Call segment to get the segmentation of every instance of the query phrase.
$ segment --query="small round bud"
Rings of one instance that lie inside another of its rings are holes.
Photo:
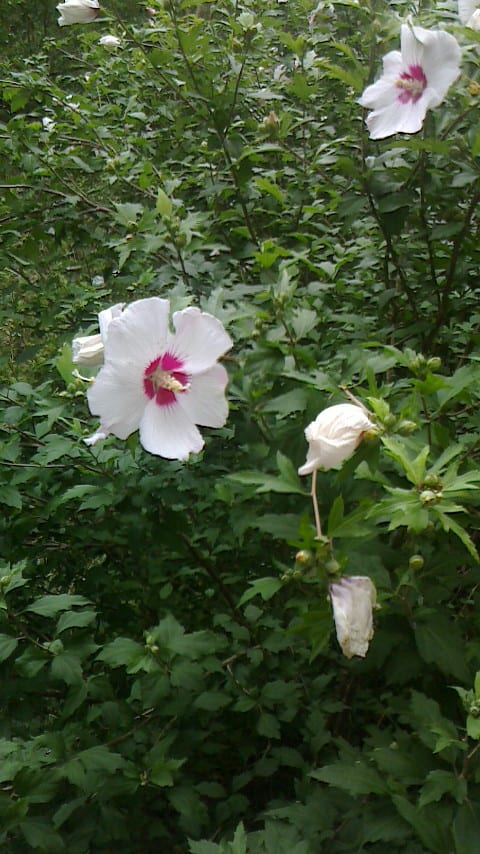
[[[339,563],[336,559],[332,558],[333,559],[328,560],[325,565],[325,569],[329,575],[337,575],[341,572],[341,567]]]
[[[313,555],[311,551],[307,550],[300,550],[295,557],[295,562],[302,566],[306,566],[310,565],[313,561]]]
[[[417,424],[410,420],[404,420],[399,423],[397,427],[397,431],[400,435],[405,436],[409,436],[417,430]]]
[[[420,494],[420,500],[423,505],[427,505],[435,503],[437,501],[438,495],[435,491],[429,489],[423,490]]]
[[[423,557],[419,554],[415,554],[410,557],[409,562],[409,567],[414,571],[418,571],[422,569],[424,565],[424,561]]]
[[[427,368],[432,371],[437,371],[441,368],[442,364],[442,360],[438,357],[432,357],[428,359],[427,364]]]
[[[397,420],[396,416],[392,413],[388,413],[383,420],[383,423],[386,428],[393,428],[396,424]]]
[[[423,484],[426,488],[430,489],[434,489],[438,490],[442,485],[440,478],[435,474],[428,474],[425,478]]]

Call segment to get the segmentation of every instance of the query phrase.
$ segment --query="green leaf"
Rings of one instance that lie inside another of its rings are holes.
[[[50,594],[42,597],[34,601],[31,605],[27,606],[26,610],[47,617],[55,617],[59,612],[69,610],[76,605],[80,606],[91,604],[91,601],[80,595],[62,594]]]
[[[478,842],[480,838],[480,804],[470,798],[469,801],[463,804],[456,812],[453,825],[453,834],[455,842],[455,854],[473,854],[478,848]]]
[[[0,634],[0,661],[4,661],[14,652],[18,645],[17,639],[8,635],[4,634]]]
[[[434,663],[445,675],[451,675],[469,684],[472,678],[466,665],[465,648],[458,627],[442,613],[429,615],[416,621],[415,628],[415,638],[418,650],[423,660],[429,664]]]
[[[64,682],[68,685],[78,684],[82,679],[82,667],[79,659],[68,652],[63,652],[53,657],[51,665],[51,674],[53,679],[57,679]]]
[[[20,829],[28,845],[34,849],[38,849],[45,854],[62,854],[66,849],[61,837],[51,826],[50,822],[41,819],[33,818],[28,818],[20,823]]]
[[[127,666],[131,666],[137,663],[140,658],[144,655],[145,651],[143,646],[130,638],[119,637],[107,644],[98,655],[97,659],[103,661],[112,667]]]
[[[424,447],[412,461],[405,446],[398,441],[390,438],[386,436],[382,436],[381,440],[388,453],[400,466],[404,472],[408,480],[415,486],[419,485],[423,480],[425,473],[426,464],[430,450],[429,446]]]
[[[467,785],[465,779],[456,775],[450,771],[438,769],[430,772],[427,777],[426,781],[421,790],[418,805],[420,808],[432,802],[437,802],[446,794],[451,794],[459,804],[465,801],[467,794]]]
[[[20,510],[22,509],[22,497],[20,492],[13,486],[2,484],[0,490],[0,503],[13,508]]]
[[[256,580],[250,583],[250,588],[246,590],[238,602],[239,606],[244,604],[259,594],[264,601],[267,601],[273,597],[283,585],[279,578],[269,577],[265,577]]]
[[[309,776],[323,782],[347,792],[353,796],[371,794],[385,794],[388,790],[386,784],[376,770],[359,759],[354,762],[338,762],[334,764],[324,766],[311,772]]]
[[[83,610],[78,612],[70,611],[62,614],[57,623],[56,633],[59,634],[64,631],[71,628],[82,628],[91,624],[97,618],[97,612],[92,610]]]
[[[164,189],[159,188],[157,194],[156,205],[156,209],[162,219],[169,218],[171,217],[173,208],[171,200],[169,198],[163,190]]]
[[[231,697],[223,693],[216,691],[207,691],[200,694],[195,700],[193,704],[195,708],[213,712],[226,707],[231,704],[232,700]]]

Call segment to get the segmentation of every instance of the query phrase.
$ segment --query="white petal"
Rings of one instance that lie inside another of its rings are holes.
[[[165,352],[168,333],[169,301],[155,297],[136,301],[127,306],[124,311],[109,323],[107,337],[105,343],[105,364],[110,361],[125,364],[134,364],[140,368],[142,373],[153,360]]]
[[[73,339],[72,344],[72,360],[74,364],[78,364],[87,365],[92,367],[102,365],[104,360],[104,348],[101,334],[89,336],[81,336]]]
[[[384,76],[373,84],[367,87],[358,102],[363,107],[377,110],[396,103],[398,98],[399,91],[396,84],[399,74],[397,74],[393,80]]]
[[[103,441],[107,436],[109,434],[104,432],[100,430],[88,437],[83,440],[86,445],[91,446],[95,445],[98,441]]]
[[[428,106],[428,99],[423,96],[416,103],[412,101],[402,105],[398,100],[393,104],[380,110],[375,111],[369,114],[366,120],[370,133],[371,139],[379,139],[387,137],[400,132],[412,134],[417,132],[421,129],[426,113]]]
[[[148,400],[143,388],[143,372],[131,365],[128,373],[123,364],[110,363],[103,366],[94,382],[87,390],[87,397],[91,413],[100,417],[101,421],[100,429],[108,433],[112,433],[121,439],[125,439],[138,428],[141,419]]]
[[[228,381],[228,374],[222,365],[217,364],[203,373],[191,376],[190,387],[187,392],[177,395],[177,402],[193,423],[209,427],[222,427],[226,422],[228,415],[228,404],[225,397],[225,388]]]
[[[187,460],[190,453],[197,453],[203,448],[204,442],[198,430],[178,404],[170,406],[159,406],[152,400],[146,406],[140,425],[140,441],[145,450],[153,454],[169,459]]]
[[[108,328],[112,320],[120,316],[122,313],[124,307],[124,303],[119,303],[107,309],[101,311],[98,315],[98,320],[100,332],[103,341],[105,342]]]
[[[201,312],[198,308],[193,307],[174,313],[173,320],[175,335],[169,337],[168,350],[184,363],[186,371],[190,374],[200,373],[213,366],[217,359],[230,349],[233,345],[231,338],[226,332],[221,321],[209,314]]]

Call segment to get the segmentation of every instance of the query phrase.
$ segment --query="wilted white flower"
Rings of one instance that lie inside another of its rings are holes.
[[[330,596],[333,609],[337,638],[344,654],[348,658],[355,656],[365,657],[368,649],[369,643],[373,636],[373,609],[376,604],[376,589],[370,578],[365,576],[354,576],[350,577],[343,577],[330,585]]]
[[[339,467],[343,461],[352,455],[360,443],[365,433],[375,427],[361,407],[349,403],[333,405],[325,409],[305,428],[305,436],[309,444],[306,463],[297,470],[300,475],[310,474],[321,467],[326,470]]]
[[[225,424],[228,414],[225,390],[228,379],[226,369],[216,361],[233,345],[220,320],[191,306],[173,314],[174,334],[169,329],[169,301],[161,298],[150,298],[135,301],[110,322],[105,341],[105,362],[95,381],[88,389],[87,396],[92,414],[101,416],[99,430],[90,438],[89,444],[111,433],[123,440],[139,428],[141,445],[149,452],[170,459],[186,460],[190,453],[198,453],[205,443],[196,425],[219,428]]]
[[[104,346],[107,334],[107,330],[111,321],[122,314],[123,304],[119,303],[99,313],[98,317],[100,333],[95,335],[76,337],[72,343],[72,361],[76,364],[80,364],[92,367],[102,365],[104,361]]]
[[[100,14],[100,9],[98,0],[66,0],[62,3],[59,3],[56,7],[60,15],[58,19],[58,24],[62,26],[80,23],[89,23],[94,21]]]
[[[115,35],[107,34],[109,35],[102,36],[99,40],[99,44],[103,46],[108,49],[115,49],[121,45],[121,39]]]
[[[47,116],[42,117],[42,124],[43,128],[46,132],[50,132],[55,128],[55,124],[56,124],[54,120]]]
[[[411,134],[420,130],[428,110],[436,107],[443,101],[450,86],[460,74],[461,50],[454,37],[448,32],[401,25],[401,50],[388,53],[383,60],[383,76],[375,83],[367,87],[359,101],[360,106],[373,110],[366,119],[371,139],[381,139],[399,132]]]

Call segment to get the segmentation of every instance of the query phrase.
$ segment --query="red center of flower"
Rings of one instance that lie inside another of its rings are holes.
[[[154,399],[158,406],[167,406],[175,403],[176,395],[187,390],[189,386],[188,376],[183,370],[183,363],[174,356],[168,352],[149,363],[144,373],[143,383],[145,393],[149,399]]]
[[[409,66],[408,71],[403,72],[400,77],[396,82],[397,87],[400,91],[397,97],[402,104],[406,104],[410,102],[416,103],[419,99],[427,86],[427,79],[421,66],[417,65]]]

